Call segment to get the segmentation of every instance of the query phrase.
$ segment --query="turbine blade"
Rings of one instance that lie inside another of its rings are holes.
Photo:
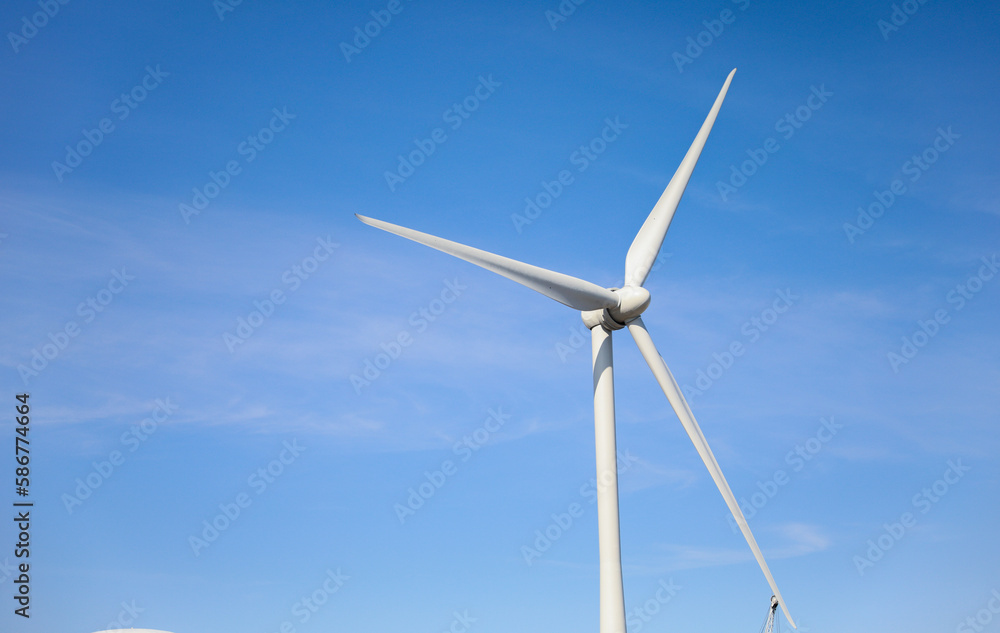
[[[758,545],[734,496],[706,440],[669,368],[660,356],[640,317],[636,318],[627,325],[647,363],[680,420],[683,426],[722,495],[731,513],[739,526],[785,615],[792,627],[796,628],[783,599]]]
[[[733,69],[727,78],[715,102],[687,153],[666,188],[637,234],[626,256],[625,285],[643,285],[659,252],[672,219],[718,114],[736,69]]]
[[[363,223],[417,242],[459,258],[508,278],[572,308],[584,311],[616,307],[619,301],[618,296],[609,290],[592,283],[567,275],[545,269],[455,242],[383,221],[355,214]]]

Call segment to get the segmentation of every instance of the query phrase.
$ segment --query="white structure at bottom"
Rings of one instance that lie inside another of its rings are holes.
[[[142,628],[144,629],[127,628],[129,629],[112,629],[94,632],[97,633],[169,633],[171,632],[160,630],[148,629]]]

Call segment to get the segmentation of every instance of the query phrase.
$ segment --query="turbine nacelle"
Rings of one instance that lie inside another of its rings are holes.
[[[585,311],[581,312],[582,319],[590,330],[599,325],[610,331],[618,330],[624,328],[628,323],[641,315],[649,305],[651,297],[649,291],[640,286],[627,286],[623,288],[608,288],[618,297],[618,305],[614,307]]]

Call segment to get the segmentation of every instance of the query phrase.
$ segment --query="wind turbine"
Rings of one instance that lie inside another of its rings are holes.
[[[695,139],[669,183],[635,237],[626,255],[624,288],[604,288],[589,282],[411,229],[356,214],[364,223],[452,255],[508,278],[581,312],[583,320],[592,333],[592,349],[597,473],[598,477],[598,506],[600,594],[600,633],[625,633],[626,627],[620,549],[612,346],[611,332],[627,327],[738,524],[788,621],[796,628],[767,564],[729,485],[673,375],[659,354],[640,316],[650,303],[650,294],[643,285],[660,249],[671,221],[723,102],[736,69],[732,69]]]

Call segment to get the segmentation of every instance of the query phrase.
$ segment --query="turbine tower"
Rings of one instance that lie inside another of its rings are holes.
[[[759,547],[709,445],[671,372],[657,350],[641,318],[650,301],[650,294],[643,285],[658,254],[672,219],[720,109],[736,69],[729,75],[703,124],[677,170],[635,237],[625,257],[624,288],[604,288],[589,282],[414,230],[356,214],[364,223],[444,252],[501,275],[581,312],[583,320],[592,333],[592,348],[595,426],[598,507],[600,582],[600,633],[626,633],[620,546],[612,341],[612,332],[627,328],[723,497],[753,553],[774,595],[773,601],[780,605],[791,626],[795,626]]]

